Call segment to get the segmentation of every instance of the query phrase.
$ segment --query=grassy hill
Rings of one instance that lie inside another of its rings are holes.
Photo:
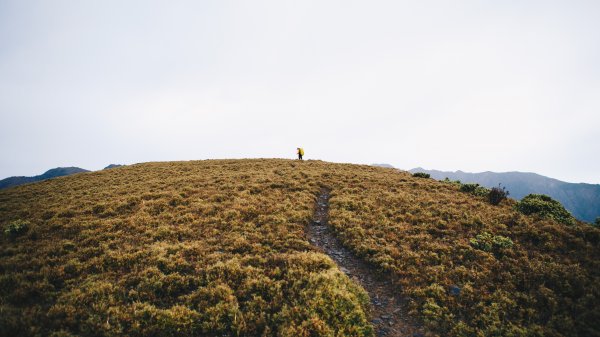
[[[147,163],[53,179],[0,191],[0,224],[7,229],[0,242],[0,335],[169,336],[193,335],[216,336],[372,336],[367,293],[338,269],[331,259],[312,246],[306,239],[305,228],[312,217],[316,195],[323,186],[331,189],[329,221],[344,244],[395,282],[399,295],[408,299],[414,316],[424,324],[433,336],[598,336],[600,316],[600,230],[585,224],[568,225],[517,213],[513,199],[492,207],[484,198],[461,192],[456,185],[416,177],[393,169],[312,161],[303,162],[271,159]]]

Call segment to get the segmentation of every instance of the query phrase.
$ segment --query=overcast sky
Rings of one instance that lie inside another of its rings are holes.
[[[75,166],[97,170],[111,163],[218,158],[269,157],[294,158],[296,146],[304,146],[307,159],[360,163],[388,163],[405,170],[415,167],[470,171],[529,171],[572,182],[600,183],[600,1],[225,1],[0,1],[0,178],[15,175],[36,175],[56,166]]]

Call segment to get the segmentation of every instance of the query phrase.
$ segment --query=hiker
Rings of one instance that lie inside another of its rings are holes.
[[[301,148],[297,148],[298,159],[301,160],[303,160],[304,150]]]

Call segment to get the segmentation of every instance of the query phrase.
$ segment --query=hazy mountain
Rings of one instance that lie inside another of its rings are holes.
[[[29,177],[23,176],[17,176],[6,178],[0,181],[0,189],[6,188],[10,187],[39,181],[52,178],[69,175],[77,173],[86,172],[91,172],[88,170],[77,167],[59,167],[57,168],[51,169],[40,175],[36,176]],[[103,169],[110,169],[120,167],[125,165],[117,164],[110,164]]]
[[[20,176],[11,177],[0,180],[0,189],[39,181],[62,176],[65,176],[77,173],[86,172],[90,171],[81,168],[75,167],[59,167],[57,168],[51,169],[40,175],[30,177]]]
[[[375,164],[371,164],[371,166],[387,168],[393,168],[395,167],[389,164],[383,163],[373,163]]]
[[[433,170],[428,170],[421,168],[416,168],[409,171],[412,172],[422,172],[429,173],[433,179],[443,180],[447,177],[452,180],[459,180],[464,183],[477,183],[486,187],[493,187],[502,184],[510,193],[510,197],[520,199],[527,195],[532,193],[541,194],[546,194],[562,203],[575,217],[581,220],[589,222],[593,222],[595,218],[600,216],[600,185],[596,184],[576,183],[570,183],[547,177],[535,173],[517,172],[507,172],[499,173],[493,172],[471,173],[460,171],[453,172]]]

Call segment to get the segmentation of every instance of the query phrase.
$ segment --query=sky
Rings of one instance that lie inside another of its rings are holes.
[[[307,159],[366,164],[387,163],[406,170],[416,167],[441,170],[534,172],[569,182],[600,183],[600,1],[281,1],[112,1],[0,1],[0,178],[16,175],[36,175],[56,166],[76,166],[96,171],[111,163],[126,164],[155,161],[225,158],[294,158],[297,147],[304,147]]]

